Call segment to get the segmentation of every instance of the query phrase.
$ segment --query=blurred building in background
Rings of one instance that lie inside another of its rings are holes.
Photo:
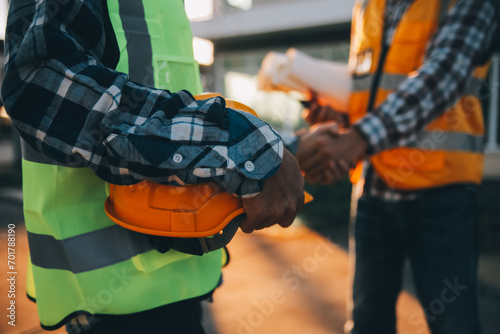
[[[299,114],[301,109],[300,97],[280,92],[273,93],[258,91],[256,87],[256,76],[265,55],[270,51],[284,52],[292,46],[316,58],[347,62],[349,49],[350,19],[354,0],[333,1],[329,0],[312,0],[308,1],[292,0],[220,0],[208,1],[186,0],[186,9],[192,21],[193,34],[197,37],[210,40],[214,46],[214,63],[208,68],[202,68],[203,80],[207,90],[214,90],[222,93],[231,98],[247,104],[257,110],[261,117],[273,124],[279,131],[286,132],[301,126]],[[190,12],[189,4],[200,3],[212,2],[212,6],[205,14]]]

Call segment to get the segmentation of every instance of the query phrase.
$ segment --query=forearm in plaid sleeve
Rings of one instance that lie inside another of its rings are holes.
[[[75,6],[70,2],[63,4],[58,16],[50,16],[42,5],[35,7],[32,22],[26,31],[26,9],[19,11],[12,10],[7,30],[8,38],[5,78],[2,91],[5,106],[25,141],[37,151],[61,164],[74,167],[90,167],[101,179],[118,184],[129,184],[148,179],[169,184],[187,184],[214,181],[230,192],[240,196],[253,196],[261,190],[264,179],[270,176],[279,168],[283,152],[281,139],[269,126],[255,117],[226,108],[223,98],[196,101],[189,92],[182,91],[175,93],[147,88],[129,81],[127,76],[105,67],[98,57],[104,54],[105,43],[104,37],[95,35],[101,23],[99,2],[86,1],[80,6]],[[91,26],[96,29],[79,29],[83,26]]]

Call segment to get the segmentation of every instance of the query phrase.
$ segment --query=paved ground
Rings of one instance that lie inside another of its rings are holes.
[[[315,334],[342,333],[346,317],[346,297],[349,292],[348,275],[348,256],[346,251],[302,226],[290,231],[283,232],[278,230],[250,235],[239,234],[231,248],[233,261],[225,271],[226,285],[215,294],[215,302],[212,307],[213,315],[220,334],[281,333],[311,333]],[[400,333],[428,333],[425,327],[419,326],[417,319],[423,319],[423,314],[414,298],[407,293],[403,293],[398,303],[398,313],[401,320],[398,326]]]
[[[345,249],[299,224],[287,230],[273,229],[249,235],[239,233],[230,245],[231,263],[224,270],[225,284],[214,294],[215,302],[207,307],[207,330],[209,334],[266,334],[275,333],[340,334],[345,321],[346,297],[349,292],[348,275],[348,256]],[[25,298],[25,274],[27,250],[26,234],[22,221],[21,190],[0,188],[0,274],[0,289],[0,333],[16,333],[27,334],[43,332],[38,325],[35,305]],[[484,334],[498,334],[500,330],[500,264],[496,255],[481,258],[480,273],[480,302]],[[7,266],[6,227],[10,222],[16,224],[16,328],[7,324],[6,310],[9,300],[7,293]],[[428,332],[423,320],[422,310],[410,293],[404,292],[398,302],[399,334],[424,334]],[[61,329],[53,333],[65,333]]]

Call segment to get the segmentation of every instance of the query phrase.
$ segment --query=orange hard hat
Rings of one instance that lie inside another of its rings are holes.
[[[146,234],[183,238],[195,238],[212,236],[218,233],[234,218],[244,213],[240,199],[221,190],[217,185],[209,183],[183,186],[164,185],[146,180],[134,185],[126,186],[110,185],[110,195],[105,203],[105,210],[109,217],[118,224],[129,229]]]
[[[183,186],[164,185],[146,180],[136,184],[127,186],[110,185],[110,195],[105,202],[105,211],[109,218],[119,225],[134,231],[155,236],[169,237],[169,247],[187,253],[199,255],[223,247],[232,239],[244,217],[241,199],[234,196],[224,191],[214,183],[207,183]],[[226,99],[226,106],[235,109],[251,113],[258,116],[252,109],[241,103]],[[206,93],[195,96],[196,99],[206,99],[221,95],[213,93]],[[306,202],[312,200],[311,196],[306,193]]]

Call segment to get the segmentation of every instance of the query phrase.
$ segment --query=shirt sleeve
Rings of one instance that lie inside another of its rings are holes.
[[[227,108],[222,97],[196,101],[188,91],[172,92],[145,87],[129,80],[127,76],[104,65],[102,60],[106,52],[107,41],[103,21],[102,1],[96,0],[58,2],[57,11],[50,7],[50,1],[18,1],[11,4],[8,22],[5,77],[2,87],[2,95],[6,109],[24,140],[38,152],[62,165],[73,167],[89,167],[98,177],[115,184],[133,184],[145,179],[167,184],[182,185],[213,181],[229,192],[242,197],[253,197],[261,191],[264,181],[278,170],[283,157],[283,145],[280,136],[267,124],[250,114]]]
[[[497,24],[495,17],[498,6],[492,1],[483,0],[479,1],[458,0],[434,35],[429,44],[423,65],[419,68],[416,75],[408,78],[377,108],[368,114],[353,125],[363,134],[369,143],[368,154],[374,154],[386,149],[407,145],[415,141],[423,128],[456,103],[465,88],[467,80],[470,76],[477,60],[481,58],[483,50],[488,50]]]

